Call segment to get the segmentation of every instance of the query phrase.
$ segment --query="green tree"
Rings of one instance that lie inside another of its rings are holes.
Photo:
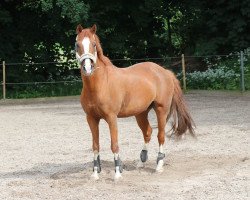
[[[1,26],[0,39],[1,44],[0,51],[0,60],[4,59],[8,62],[41,62],[56,61],[58,58],[58,43],[65,53],[64,57],[72,58],[71,51],[73,46],[75,35],[74,28],[79,21],[87,20],[88,16],[89,5],[79,0],[71,0],[67,1],[57,0],[43,0],[39,1],[35,0],[18,1],[8,0],[0,2],[0,28]],[[36,79],[41,80],[46,80],[50,77],[55,77],[63,71],[68,69],[68,65],[48,65],[50,64],[40,67],[32,65],[22,66],[18,67],[19,73],[23,72],[23,76],[16,77],[18,76],[13,71],[18,69],[11,69],[13,73],[10,71],[9,79],[15,79],[15,81]]]
[[[203,12],[201,16],[203,24],[200,25],[201,30],[198,39],[196,43],[196,53],[201,54],[227,54],[235,51],[239,51],[245,49],[250,46],[250,8],[250,1],[248,0],[241,1],[235,0],[228,1],[226,0],[221,0],[217,1],[203,1],[200,8]]]

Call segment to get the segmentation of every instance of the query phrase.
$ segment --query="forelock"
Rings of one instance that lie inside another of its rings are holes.
[[[93,33],[89,30],[91,29],[83,29],[81,33],[78,34],[78,35],[81,40],[85,37],[87,37],[91,39],[95,39],[95,35],[93,38]]]

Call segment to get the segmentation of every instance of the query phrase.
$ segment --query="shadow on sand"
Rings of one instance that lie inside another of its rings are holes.
[[[20,170],[12,172],[0,173],[0,179],[13,179],[17,178],[28,179],[40,178],[59,179],[72,176],[75,174],[90,175],[92,172],[93,162],[88,162],[86,163],[66,163],[62,164],[50,163],[42,163],[31,168],[30,169]],[[129,172],[138,170],[138,171],[142,170],[146,173],[152,173],[155,171],[153,168],[147,167],[141,169],[136,168],[138,161],[127,161],[123,163],[124,172],[125,171]],[[102,160],[101,162],[102,172],[108,174],[114,171],[114,162]]]

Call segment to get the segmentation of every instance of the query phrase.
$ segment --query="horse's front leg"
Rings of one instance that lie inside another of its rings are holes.
[[[100,119],[94,117],[89,115],[87,115],[87,119],[90,129],[92,133],[92,140],[93,142],[92,147],[94,155],[94,162],[93,173],[91,177],[98,181],[99,177],[98,173],[102,172],[101,171],[101,166],[99,152],[99,125]]]
[[[119,152],[118,137],[117,119],[117,116],[115,115],[111,115],[107,117],[106,120],[109,126],[111,138],[111,149],[114,155],[115,169],[115,175],[114,179],[117,180],[121,178],[122,178],[121,174],[123,170],[123,166],[121,160],[119,156]]]

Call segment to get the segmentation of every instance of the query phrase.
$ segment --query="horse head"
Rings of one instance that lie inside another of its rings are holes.
[[[77,36],[76,39],[75,47],[76,57],[81,67],[82,71],[85,76],[91,76],[96,68],[96,66],[98,57],[97,50],[98,52],[97,45],[97,44],[100,45],[98,39],[96,35],[96,25],[94,25],[90,28],[85,28],[85,29],[80,25],[78,25],[76,29]]]

